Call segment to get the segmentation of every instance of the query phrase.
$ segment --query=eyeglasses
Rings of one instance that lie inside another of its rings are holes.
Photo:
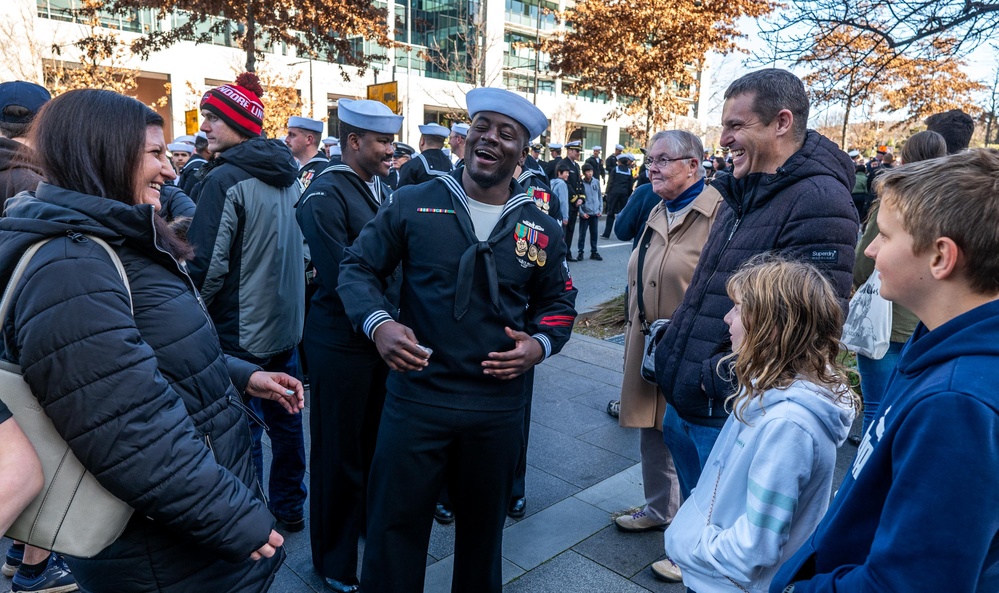
[[[670,163],[676,161],[680,161],[697,158],[696,157],[688,156],[675,158],[671,158],[663,156],[655,157],[649,156],[645,161],[646,167],[654,167],[658,169],[665,168]]]

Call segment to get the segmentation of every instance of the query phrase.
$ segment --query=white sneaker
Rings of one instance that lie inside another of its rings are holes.
[[[650,568],[657,579],[667,582],[674,583],[682,582],[682,575],[681,570],[668,556],[666,559],[653,563]]]
[[[666,529],[669,523],[655,518],[647,513],[643,509],[632,514],[619,516],[615,520],[617,527],[623,531],[628,532],[641,532],[654,530],[658,530],[662,531]]]

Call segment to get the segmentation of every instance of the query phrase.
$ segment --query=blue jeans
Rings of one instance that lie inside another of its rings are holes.
[[[862,355],[857,355],[857,365],[860,376],[863,399],[863,434],[866,432],[871,423],[876,417],[890,377],[897,364],[904,342],[890,342],[889,350],[881,360],[875,360]]]
[[[289,414],[278,402],[251,397],[247,405],[267,424],[272,451],[268,488],[269,508],[276,517],[283,520],[292,521],[303,517],[307,491],[304,483],[306,463],[302,418],[301,414]],[[284,372],[295,377],[300,377],[298,354],[296,348],[262,361],[254,361],[268,371]],[[258,481],[263,485],[263,458],[261,441],[264,428],[250,419],[252,441],[252,457]]]
[[[673,406],[667,406],[663,421],[663,439],[673,458],[682,497],[686,500],[697,483],[714,443],[721,431],[720,427],[703,426],[691,423],[680,418]]]

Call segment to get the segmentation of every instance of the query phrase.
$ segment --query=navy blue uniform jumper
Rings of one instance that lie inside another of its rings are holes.
[[[376,214],[381,201],[391,193],[381,181],[376,181],[377,195],[373,195],[367,184],[346,164],[332,164],[314,178],[297,206],[296,217],[308,244],[317,273],[314,284],[316,288],[306,321],[304,336],[305,354],[310,363],[311,429],[310,530],[313,564],[318,574],[348,584],[356,584],[358,539],[364,528],[366,485],[383,405],[388,368],[371,341],[351,326],[336,290],[344,250],[353,243],[363,228]]]
[[[384,299],[384,277],[401,262],[403,277],[398,321],[412,329],[419,343],[434,349],[427,367],[419,371],[389,373],[386,402],[369,484],[369,520],[361,587],[369,593],[422,591],[432,514],[442,485],[447,483],[456,514],[455,591],[500,592],[502,530],[523,439],[524,408],[530,393],[525,375],[503,381],[484,374],[481,365],[490,352],[507,351],[515,346],[503,327],[526,332],[538,340],[546,356],[557,353],[571,336],[576,292],[569,275],[560,225],[541,212],[513,179],[510,184],[511,195],[488,241],[478,241],[473,228],[459,171],[424,184],[400,188],[346,252],[337,290],[353,323],[370,335],[377,324],[393,317],[391,304]]]
[[[428,149],[414,156],[399,169],[396,188],[423,183],[429,181],[438,176],[444,175],[452,171],[454,167],[449,157],[440,149]]]

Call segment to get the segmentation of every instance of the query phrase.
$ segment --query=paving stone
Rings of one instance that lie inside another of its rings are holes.
[[[638,429],[620,427],[617,422],[603,411],[603,416],[612,421],[585,433],[573,435],[580,439],[627,458],[635,462],[640,461],[640,434]]]
[[[311,560],[311,552],[306,551],[288,554],[282,567],[282,570],[289,570],[295,574],[310,590],[321,591],[324,589],[323,580],[321,576],[316,572]],[[358,570],[358,575],[360,572],[360,564]]]
[[[635,533],[625,533],[613,525],[609,525],[601,531],[573,547],[573,550],[629,579],[663,556],[663,531],[654,531]]]
[[[556,401],[560,400],[573,399],[580,395],[608,386],[601,382],[566,371],[546,363],[539,366],[535,374],[534,389],[534,402],[550,400]]]
[[[580,361],[616,371],[620,371],[622,367],[624,350],[623,345],[619,345],[580,334],[574,333],[561,352],[566,356]]]
[[[616,513],[623,510],[644,505],[645,501],[642,479],[641,467],[638,463],[576,494],[575,497],[610,514]]]
[[[424,593],[451,593],[454,557],[451,555],[427,567],[425,579]],[[502,559],[502,582],[505,584],[524,573],[523,569],[504,559]]]
[[[604,367],[575,359],[559,355],[548,360],[543,364],[549,364],[563,372],[567,375],[575,375],[595,382],[620,388],[622,372],[620,367],[612,370]]]
[[[315,588],[307,583],[290,569],[286,566],[283,566],[278,572],[270,588],[268,589],[269,593],[302,593],[305,591],[316,591]]]
[[[648,589],[630,581],[586,558],[572,551],[567,551],[536,569],[531,571],[504,587],[504,593],[593,593],[597,592],[620,593],[648,593]]]
[[[527,499],[525,518],[530,516],[580,491],[581,488],[554,476],[534,466],[528,464],[525,480],[525,495]],[[508,525],[524,519],[508,519]]]
[[[526,570],[532,569],[595,533],[607,525],[608,517],[604,511],[575,498],[569,498],[551,507],[521,521],[505,530],[503,546],[503,556],[518,566]]]
[[[634,464],[634,461],[533,422],[527,456],[529,464],[534,466],[565,481],[580,487],[588,487]]]
[[[606,414],[607,405],[609,401],[620,399],[620,380],[617,385],[608,385],[600,383],[594,383],[595,387],[591,390],[580,394],[571,398],[575,401],[586,405]]]
[[[432,519],[433,523],[428,551],[428,554],[438,561],[454,553],[455,531],[455,522],[448,525],[443,525]],[[461,520],[456,517],[456,521]]]
[[[590,407],[564,397],[557,399],[535,399],[532,406],[532,416],[534,423],[543,425],[562,433],[572,436],[578,436],[601,427],[611,426],[617,428],[615,419]]]

